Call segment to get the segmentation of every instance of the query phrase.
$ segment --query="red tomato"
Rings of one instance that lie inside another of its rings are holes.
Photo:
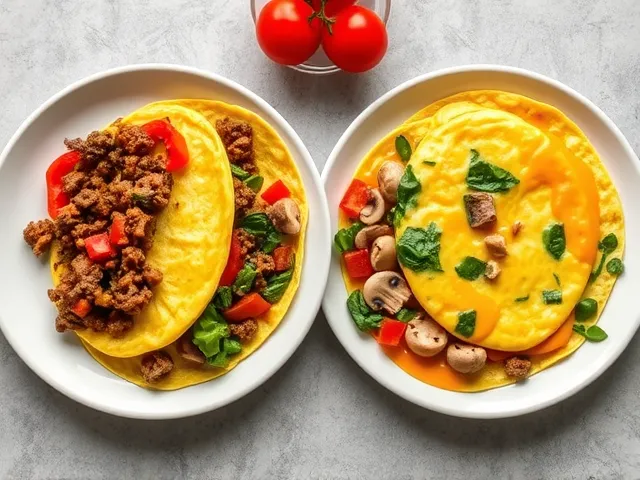
[[[260,47],[268,57],[279,64],[288,65],[295,65],[305,62],[314,54],[320,45],[322,25],[321,21],[317,18],[310,19],[314,13],[312,7],[303,0],[271,0],[262,10],[257,21],[257,37]]]
[[[167,149],[168,158],[166,168],[169,173],[180,169],[186,166],[189,160],[189,154],[187,145],[185,139],[168,121],[160,120],[155,120],[141,126],[142,128],[155,142],[162,141]]]
[[[373,267],[371,266],[369,250],[366,249],[343,253],[343,259],[347,272],[352,279],[366,279],[372,276],[374,273]]]
[[[373,68],[381,61],[387,51],[388,39],[386,28],[381,19],[371,10],[361,6],[353,5],[342,10],[336,17],[330,32],[325,28],[322,34],[322,44],[326,54],[338,67],[348,72],[357,73],[364,72]]]
[[[335,17],[339,13],[346,8],[353,5],[357,3],[357,0],[327,0],[325,7],[325,16],[329,18]],[[322,2],[321,0],[313,0],[313,6],[315,11],[319,11],[321,6]]]
[[[405,333],[408,324],[392,319],[384,319],[377,337],[376,338],[379,344],[389,346],[398,346]]]
[[[289,190],[282,180],[279,180],[274,183],[261,194],[262,199],[268,203],[272,205],[278,201],[284,198],[288,198],[292,195]]]

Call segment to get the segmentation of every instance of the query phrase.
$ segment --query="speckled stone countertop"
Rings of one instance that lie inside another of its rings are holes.
[[[442,479],[635,479],[640,478],[640,338],[636,337],[613,367],[584,391],[554,407],[521,418],[498,421],[476,421],[457,419],[426,411],[396,397],[367,376],[343,351],[321,313],[306,340],[285,367],[261,388],[232,405],[212,413],[180,421],[150,422],[121,419],[81,406],[54,391],[29,370],[0,335],[0,478],[30,479],[67,478],[173,478],[268,479],[272,478],[381,479],[437,478]],[[638,153],[640,147],[640,0],[395,0],[390,23],[391,48],[383,64],[368,75],[314,78],[268,63],[255,43],[248,0],[0,0],[0,88],[3,111],[0,117],[0,147],[4,145],[28,114],[65,85],[100,70],[132,63],[169,62],[205,68],[240,82],[270,102],[296,128],[321,170],[338,137],[360,111],[392,87],[415,76],[438,68],[471,63],[496,63],[528,68],[562,81],[590,98],[616,122]]]

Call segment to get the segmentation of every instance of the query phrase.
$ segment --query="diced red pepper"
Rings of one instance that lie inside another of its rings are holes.
[[[232,285],[241,269],[243,268],[243,262],[241,250],[241,244],[239,238],[234,234],[232,238],[228,260],[225,268],[222,274],[219,284],[221,286],[228,286]]]
[[[240,322],[252,318],[256,318],[266,313],[271,308],[271,304],[262,298],[259,294],[254,292],[245,296],[236,304],[227,310],[223,312],[224,317],[231,322]]]
[[[292,195],[289,190],[282,180],[278,180],[265,190],[260,196],[268,203],[272,205],[278,201],[284,198],[288,198]]]
[[[378,334],[376,338],[379,344],[389,346],[398,346],[405,333],[407,327],[406,323],[391,319],[385,318],[382,323]]]
[[[274,260],[276,272],[282,272],[287,270],[292,267],[293,259],[293,247],[288,245],[284,245],[275,249],[272,255]]]
[[[363,249],[361,250],[357,250],[344,253],[343,258],[347,272],[352,279],[365,279],[370,277],[374,272],[370,260],[369,249]]]
[[[49,167],[46,173],[47,199],[48,213],[53,220],[58,216],[59,210],[70,203],[70,200],[62,188],[62,178],[67,174],[72,172],[75,166],[81,160],[81,154],[76,151],[69,151],[56,159]]]
[[[114,257],[117,253],[111,244],[107,233],[103,233],[86,238],[84,241],[88,257],[95,262],[100,262],[108,259]]]
[[[110,231],[110,241],[112,245],[117,246],[124,246],[128,245],[129,241],[126,232],[126,217],[123,215],[118,213],[114,215]]]
[[[83,318],[91,311],[92,307],[91,303],[85,299],[79,299],[70,310],[79,317]]]
[[[348,217],[354,219],[359,217],[361,211],[367,204],[369,200],[369,188],[367,184],[359,179],[354,179],[347,190],[340,204],[340,208],[345,212]]]
[[[189,160],[189,154],[187,145],[183,136],[173,127],[169,121],[159,120],[155,120],[146,124],[141,127],[155,142],[162,141],[167,149],[168,159],[166,166],[167,172],[172,172],[181,169],[187,165]]]

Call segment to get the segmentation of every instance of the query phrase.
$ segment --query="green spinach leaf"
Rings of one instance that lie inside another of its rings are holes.
[[[243,182],[256,193],[260,191],[264,183],[264,179],[262,176],[256,175],[252,175]]]
[[[454,268],[460,278],[467,280],[472,281],[477,279],[485,273],[486,267],[486,263],[474,257],[467,256]]]
[[[294,273],[294,265],[289,270],[273,276],[267,281],[267,286],[262,293],[262,297],[269,303],[274,304],[280,300],[289,286]]]
[[[594,342],[601,342],[607,339],[609,337],[604,330],[596,325],[591,326],[587,329],[584,325],[575,324],[573,327],[573,331],[584,337],[589,341]]]
[[[477,315],[475,310],[467,310],[458,314],[458,322],[454,331],[467,338],[472,336],[475,330],[476,320]]]
[[[243,268],[238,274],[233,284],[233,290],[238,293],[246,294],[250,291],[257,276],[257,272],[254,266],[250,263],[246,263]]]
[[[405,308],[402,308],[396,315],[396,319],[399,321],[406,323],[414,319],[417,314],[417,311]]]
[[[395,143],[395,147],[398,154],[404,163],[409,161],[412,155],[412,148],[408,140],[402,135],[396,137]]]
[[[346,228],[339,230],[334,237],[334,244],[339,253],[343,253],[354,249],[354,244],[355,238],[358,232],[364,228],[364,224],[357,222],[352,225]]]
[[[357,290],[352,292],[347,301],[347,307],[358,329],[364,332],[367,332],[373,329],[379,328],[384,316],[372,311],[366,303],[361,290]]]
[[[501,192],[506,192],[520,183],[520,181],[508,171],[501,168],[482,159],[478,151],[472,149],[469,169],[467,174],[466,181],[469,188],[473,190],[492,193]]]
[[[400,221],[404,216],[407,211],[413,208],[417,205],[418,198],[421,191],[421,186],[414,173],[411,165],[408,165],[405,170],[398,187],[397,196],[397,203],[393,210],[393,216],[392,220],[393,224],[396,228],[399,226]]]
[[[243,169],[233,164],[230,164],[231,171],[232,175],[242,181],[244,181],[252,175]]]
[[[196,322],[193,331],[193,342],[203,353],[208,358],[213,357],[220,353],[222,339],[230,337],[230,331],[228,325],[222,316],[218,312],[214,306],[210,304],[206,308],[204,312]]]
[[[232,291],[231,287],[227,286],[223,286],[218,288],[214,296],[213,303],[216,308],[220,310],[224,310],[229,308],[232,304]]]
[[[402,265],[416,272],[426,271],[443,272],[439,259],[441,231],[433,221],[427,229],[410,227],[405,230],[397,244],[397,253],[398,259]]]
[[[266,253],[270,253],[281,243],[282,239],[281,234],[276,230],[268,216],[264,213],[254,213],[246,216],[239,226],[249,233],[261,239],[262,239],[261,249]]]
[[[556,260],[560,260],[566,249],[566,240],[564,226],[563,224],[555,223],[546,227],[543,231],[542,240],[543,240],[543,244],[548,253]]]

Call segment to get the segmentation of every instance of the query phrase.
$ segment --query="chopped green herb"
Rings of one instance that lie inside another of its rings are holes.
[[[575,310],[575,317],[576,321],[580,322],[584,322],[594,317],[597,313],[598,306],[597,301],[591,298],[587,298],[582,300],[576,305]]]
[[[618,258],[614,258],[609,261],[606,266],[607,272],[612,275],[617,276],[621,275],[624,271],[624,266],[622,261]]]
[[[439,259],[441,231],[433,221],[427,229],[410,227],[405,230],[396,247],[398,259],[402,265],[416,272],[427,271],[432,271],[439,272],[443,271]]]
[[[604,330],[596,325],[591,326],[587,329],[584,325],[575,324],[573,327],[573,331],[584,337],[589,341],[594,342],[601,342],[608,338],[608,336]]]
[[[256,175],[252,175],[243,182],[256,193],[260,191],[262,187],[264,182],[264,178],[262,176]]]
[[[454,268],[460,278],[467,280],[472,281],[477,279],[485,273],[486,267],[486,263],[474,257],[467,256]]]
[[[362,292],[357,290],[352,292],[347,301],[347,306],[352,318],[360,331],[367,332],[373,329],[379,328],[384,316],[372,311],[365,302]]]
[[[250,263],[246,263],[243,268],[238,274],[233,284],[233,288],[234,292],[239,293],[245,294],[250,291],[257,276],[257,272],[254,266]]]
[[[422,162],[423,164],[431,166],[435,166],[436,164],[436,162],[434,161],[428,161],[426,160]]]
[[[560,287],[561,285],[561,281],[559,275],[557,273],[553,273],[553,276],[557,285]]]
[[[267,281],[267,286],[262,293],[262,297],[269,303],[274,304],[278,302],[283,296],[290,284],[294,271],[293,265],[289,270],[273,276]]]
[[[243,169],[233,164],[230,164],[231,170],[232,175],[242,181],[244,181],[250,177],[251,177],[251,174],[247,172]]]
[[[220,351],[217,355],[207,358],[207,363],[212,366],[220,368],[224,368],[228,365],[229,361],[229,356],[231,356],[241,352],[242,346],[239,341],[227,338],[222,339],[222,343]]]
[[[275,228],[268,216],[264,213],[254,213],[246,216],[239,226],[249,233],[262,239],[261,249],[266,253],[270,253],[281,243],[282,239],[281,234],[275,230]]]
[[[414,173],[411,165],[408,165],[400,181],[397,192],[397,203],[393,210],[393,220],[392,224],[397,227],[407,211],[413,208],[417,205],[418,198],[421,191],[421,186]]]
[[[548,305],[557,304],[562,304],[562,292],[559,290],[544,290],[542,293],[543,303]]]
[[[501,168],[482,159],[478,151],[472,148],[469,170],[467,174],[466,181],[470,189],[478,191],[494,193],[499,192],[506,192],[521,182],[508,171]]]
[[[357,222],[352,225],[346,228],[339,230],[334,237],[334,244],[339,253],[343,253],[354,249],[354,242],[358,232],[364,228],[364,224]]]
[[[515,302],[520,303],[528,301],[530,297],[530,295],[526,295],[528,296],[520,297],[516,298],[515,301]]]
[[[566,249],[566,240],[564,226],[563,224],[556,223],[548,226],[543,230],[542,241],[543,239],[543,244],[548,253],[556,260],[560,260]]]
[[[227,309],[231,306],[232,302],[232,291],[231,287],[227,286],[223,286],[218,288],[215,294],[213,301],[214,306],[218,309],[223,310]]]
[[[418,313],[414,310],[406,309],[407,308],[402,308],[396,315],[396,319],[399,321],[406,323],[414,319],[417,314]]]
[[[396,137],[395,143],[395,147],[398,154],[404,163],[409,161],[412,155],[412,148],[408,140],[403,135],[399,135],[401,136]]]
[[[616,250],[618,246],[618,241],[617,237],[614,233],[610,233],[601,240],[598,245],[598,249],[602,252],[601,257],[600,263],[595,271],[591,273],[590,277],[589,282],[592,283],[600,276],[604,267],[608,256]]]
[[[213,357],[221,351],[221,343],[223,339],[230,336],[229,327],[224,319],[213,305],[208,305],[204,312],[196,322],[193,331],[193,342],[203,353],[208,358]]]
[[[475,330],[476,320],[477,315],[475,310],[467,310],[458,314],[458,322],[455,328],[455,332],[467,338],[472,336]]]

